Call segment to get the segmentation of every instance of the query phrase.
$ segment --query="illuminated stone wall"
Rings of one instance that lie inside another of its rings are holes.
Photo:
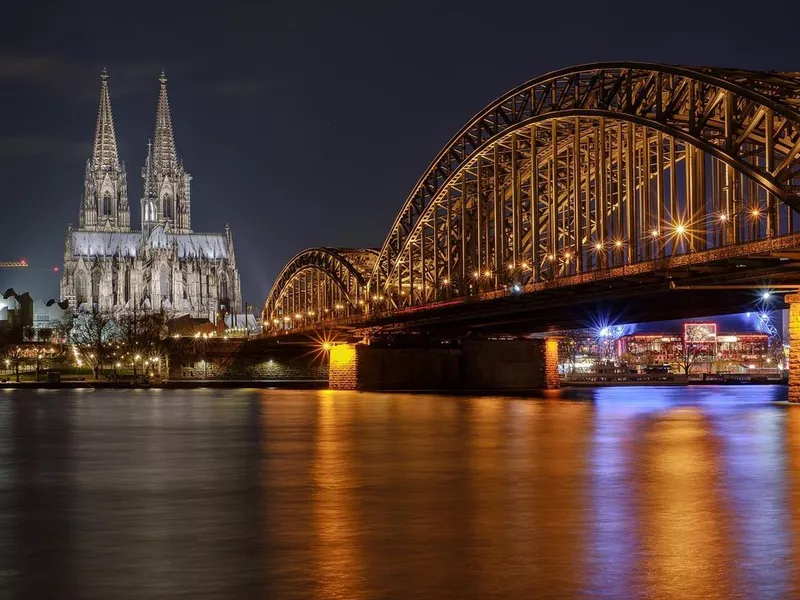
[[[358,386],[358,355],[355,344],[339,344],[332,347],[330,351],[329,364],[329,372],[328,376],[330,389],[349,390],[355,390]]]
[[[789,335],[789,387],[788,396],[789,402],[796,403],[800,403],[800,294],[792,294],[785,297],[786,302],[790,304],[789,311],[789,321],[788,325]]]
[[[544,340],[542,367],[542,375],[544,379],[544,383],[543,387],[546,389],[556,389],[560,387],[560,381],[558,369],[558,340],[554,338],[548,338]]]
[[[215,379],[277,381],[325,381],[328,377],[328,365],[327,358],[322,352],[310,351],[307,347],[285,348],[261,346],[256,342],[245,344],[224,343],[218,340],[215,344],[209,344],[205,353],[200,346],[189,344],[176,344],[169,354],[169,379]]]

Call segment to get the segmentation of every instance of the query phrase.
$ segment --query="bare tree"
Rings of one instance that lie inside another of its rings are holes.
[[[125,345],[131,358],[135,377],[137,369],[137,361],[136,356],[159,357],[164,353],[169,326],[169,318],[165,311],[145,311],[135,308],[120,318],[120,338]]]
[[[57,340],[64,343],[69,343],[71,338],[71,334],[73,327],[73,318],[66,318],[68,319],[59,320],[52,329],[54,335]]]
[[[786,356],[783,339],[780,335],[777,335],[770,337],[767,350],[767,356],[772,365],[773,365],[777,368],[781,368],[785,360]]]
[[[93,309],[92,312],[84,312],[76,317],[72,334],[72,341],[77,345],[82,357],[92,368],[94,377],[98,378],[101,368],[111,360],[111,343],[117,336],[118,329],[111,315],[106,312]]]
[[[712,352],[711,343],[704,338],[706,334],[701,327],[694,327],[690,329],[686,328],[678,343],[678,349],[677,356],[679,367],[683,370],[684,375],[688,375],[693,365],[702,360],[711,356]]]
[[[574,373],[578,355],[580,354],[582,344],[587,340],[587,330],[579,329],[581,330],[570,330],[561,333],[559,337],[561,338],[558,345],[561,363],[570,367],[570,373]]]

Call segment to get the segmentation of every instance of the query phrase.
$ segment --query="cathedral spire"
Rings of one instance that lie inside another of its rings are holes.
[[[159,78],[160,86],[157,108],[155,129],[153,141],[154,141],[154,147],[153,152],[155,165],[160,169],[164,170],[174,168],[177,163],[177,157],[166,86],[167,79],[163,69]]]
[[[125,166],[119,159],[110,100],[107,71],[103,69],[101,73],[101,89],[92,154],[87,160],[84,181],[84,195],[80,213],[80,227],[94,230],[127,231],[130,226],[130,214],[127,193]]]
[[[92,159],[94,169],[115,167],[119,164],[119,160],[109,93],[107,72],[104,67],[101,73],[101,90],[93,148]]]
[[[173,129],[166,87],[167,78],[162,70],[159,80],[160,84],[157,104],[155,129],[152,144],[148,146],[148,155],[142,173],[144,187],[142,202],[142,221],[145,234],[153,229],[156,224],[163,224],[165,228],[182,233],[191,232],[190,198],[190,185],[191,177],[185,170],[176,153]]]

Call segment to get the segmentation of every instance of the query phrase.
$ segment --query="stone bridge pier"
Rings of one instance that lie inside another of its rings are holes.
[[[800,403],[800,293],[790,294],[785,296],[786,303],[789,304],[789,346],[790,344],[788,369],[789,373],[789,383],[788,400],[792,403]]]
[[[558,341],[554,338],[525,340],[464,340],[459,345],[450,347],[401,348],[373,346],[365,344],[343,344],[333,346],[330,352],[329,385],[330,389],[353,390],[420,390],[443,391],[454,390],[497,391],[517,391],[558,388]]]

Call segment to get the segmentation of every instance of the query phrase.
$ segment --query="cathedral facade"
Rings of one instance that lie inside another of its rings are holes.
[[[136,307],[142,310],[163,310],[173,316],[209,317],[214,322],[219,312],[239,313],[242,307],[240,279],[236,264],[232,234],[227,224],[223,233],[195,233],[191,227],[191,179],[177,155],[164,73],[160,77],[154,136],[148,144],[145,164],[142,170],[141,229],[132,229],[125,163],[119,159],[110,100],[107,75],[104,70],[101,76],[101,91],[93,149],[86,163],[84,186],[77,229],[70,227],[67,233],[60,290],[61,300],[67,300],[74,313],[94,309],[112,312],[129,312]]]

